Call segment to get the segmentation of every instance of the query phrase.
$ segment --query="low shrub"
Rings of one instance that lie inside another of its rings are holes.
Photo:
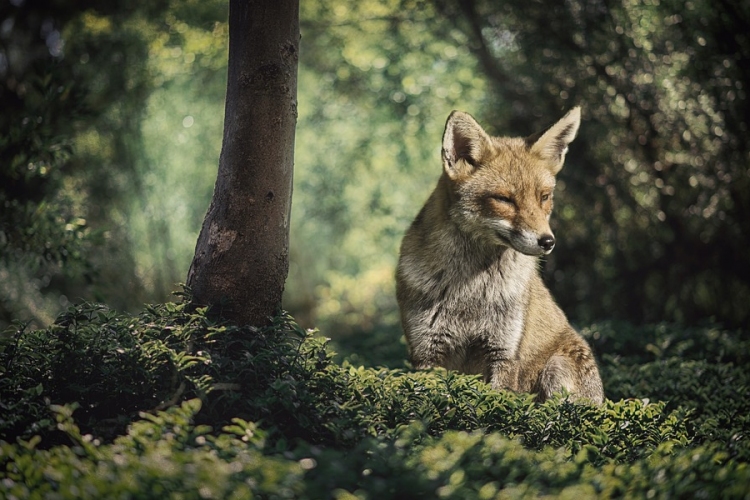
[[[58,427],[71,439],[71,446],[56,446],[48,450],[38,448],[39,437],[14,445],[4,442],[0,443],[0,462],[3,466],[3,480],[0,484],[0,490],[4,498],[46,497],[53,494],[59,498],[179,498],[183,494],[190,498],[250,498],[257,493],[289,498],[300,492],[303,470],[297,463],[281,457],[263,455],[264,433],[253,424],[237,419],[220,434],[212,435],[209,427],[192,424],[192,417],[202,404],[194,398],[164,412],[142,413],[142,418],[129,426],[126,434],[107,444],[89,434],[83,434],[72,420],[73,406],[56,406]]]
[[[725,332],[711,326],[685,330],[665,325],[643,328],[606,323],[583,330],[597,349],[609,349],[600,359],[608,399],[601,407],[572,402],[564,395],[539,405],[528,395],[492,390],[477,377],[436,370],[414,372],[402,369],[367,368],[335,359],[324,338],[301,329],[288,315],[279,315],[267,329],[240,328],[178,303],[149,306],[139,316],[119,315],[100,305],[84,304],[66,311],[50,329],[37,331],[15,330],[0,346],[0,496],[21,498],[54,492],[62,497],[138,496],[145,498],[242,498],[255,495],[283,498],[486,498],[549,495],[604,497],[627,495],[740,496],[750,490],[747,397],[746,352],[736,352],[747,344],[741,332]]]
[[[16,436],[27,437],[54,429],[54,419],[49,410],[50,404],[78,403],[76,418],[86,430],[108,439],[120,434],[140,410],[162,408],[179,401],[182,393],[195,395],[208,389],[208,378],[193,366],[210,362],[209,354],[190,348],[197,327],[210,336],[213,329],[204,316],[185,314],[181,305],[173,304],[150,306],[139,316],[119,315],[102,305],[82,304],[61,314],[53,325],[44,330],[29,331],[21,326],[6,336],[0,350],[0,437]]]
[[[71,406],[56,407],[58,425],[72,440],[72,445],[40,450],[38,438],[16,444],[0,443],[0,465],[4,468],[0,491],[6,498],[20,498],[54,496],[60,498],[250,498],[257,495],[266,498],[337,498],[341,499],[420,498],[476,499],[554,496],[588,498],[675,496],[701,498],[740,498],[747,494],[750,472],[746,463],[727,460],[727,454],[710,447],[674,450],[671,445],[660,445],[650,456],[628,464],[610,462],[598,467],[590,462],[594,447],[586,447],[573,457],[563,448],[546,447],[540,451],[533,451],[499,433],[449,431],[438,437],[427,437],[423,424],[417,421],[400,429],[392,440],[383,436],[362,439],[351,451],[302,443],[284,454],[269,452],[261,428],[237,418],[217,434],[209,427],[191,423],[202,403],[195,398],[162,412],[141,414],[142,419],[131,424],[126,434],[109,444],[82,433],[73,421]]]
[[[687,328],[662,324],[639,328],[620,323],[606,323],[584,330],[584,334],[592,338],[597,349],[603,353],[601,366],[608,397],[616,400],[624,398],[647,398],[664,401],[668,410],[680,408],[689,413],[689,427],[696,443],[721,442],[733,457],[750,462],[750,363],[750,339],[745,331],[723,331],[715,325]]]

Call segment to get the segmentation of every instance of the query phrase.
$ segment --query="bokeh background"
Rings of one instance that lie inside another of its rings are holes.
[[[729,327],[747,327],[750,314],[750,154],[748,137],[750,68],[750,3],[737,0],[571,0],[565,1],[495,0],[302,0],[297,132],[290,265],[284,304],[304,327],[319,327],[347,355],[366,364],[405,357],[394,293],[394,273],[400,239],[440,175],[440,140],[446,117],[453,108],[469,111],[493,134],[528,135],[552,123],[574,105],[582,105],[585,118],[559,179],[552,222],[559,244],[542,265],[544,277],[561,306],[579,327],[604,318],[639,324],[665,321],[692,324],[710,321]],[[185,277],[215,180],[221,143],[227,56],[227,2],[215,0],[82,0],[9,0],[0,5],[0,328],[20,319],[42,327],[73,302],[98,300],[120,310],[139,311],[144,303],[169,301]]]

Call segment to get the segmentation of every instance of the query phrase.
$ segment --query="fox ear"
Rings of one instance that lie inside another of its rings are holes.
[[[458,111],[453,111],[448,118],[443,136],[442,149],[442,157],[444,169],[448,176],[454,180],[472,173],[479,164],[481,160],[492,148],[492,142],[489,136],[470,114]]]
[[[568,149],[568,145],[572,142],[576,135],[580,125],[581,113],[580,107],[574,107],[562,118],[548,129],[542,133],[533,135],[526,139],[532,153],[535,153],[547,160],[553,165],[552,173],[557,174],[561,169]]]

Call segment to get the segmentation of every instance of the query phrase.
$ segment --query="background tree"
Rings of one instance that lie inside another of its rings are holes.
[[[299,5],[297,0],[263,0],[253,1],[231,0],[229,14],[229,61],[223,145],[214,195],[202,227],[187,282],[191,290],[193,303],[200,305],[224,304],[224,315],[242,324],[263,325],[279,310],[288,268],[289,224],[294,156],[294,136],[297,114],[297,73],[299,38]]]

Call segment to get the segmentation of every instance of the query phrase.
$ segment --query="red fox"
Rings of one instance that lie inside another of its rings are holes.
[[[575,137],[580,124],[580,108],[576,107],[543,133],[526,138],[490,137],[469,114],[455,111],[448,117],[442,143],[443,172],[436,187],[406,233],[401,245],[397,274],[397,297],[412,364],[418,369],[438,366],[471,374],[482,374],[493,388],[535,393],[539,402],[564,389],[578,399],[587,399],[598,404],[604,400],[603,387],[594,356],[588,344],[571,326],[538,274],[538,256],[550,254],[556,243],[549,224],[556,174],[561,170],[568,146]]]

